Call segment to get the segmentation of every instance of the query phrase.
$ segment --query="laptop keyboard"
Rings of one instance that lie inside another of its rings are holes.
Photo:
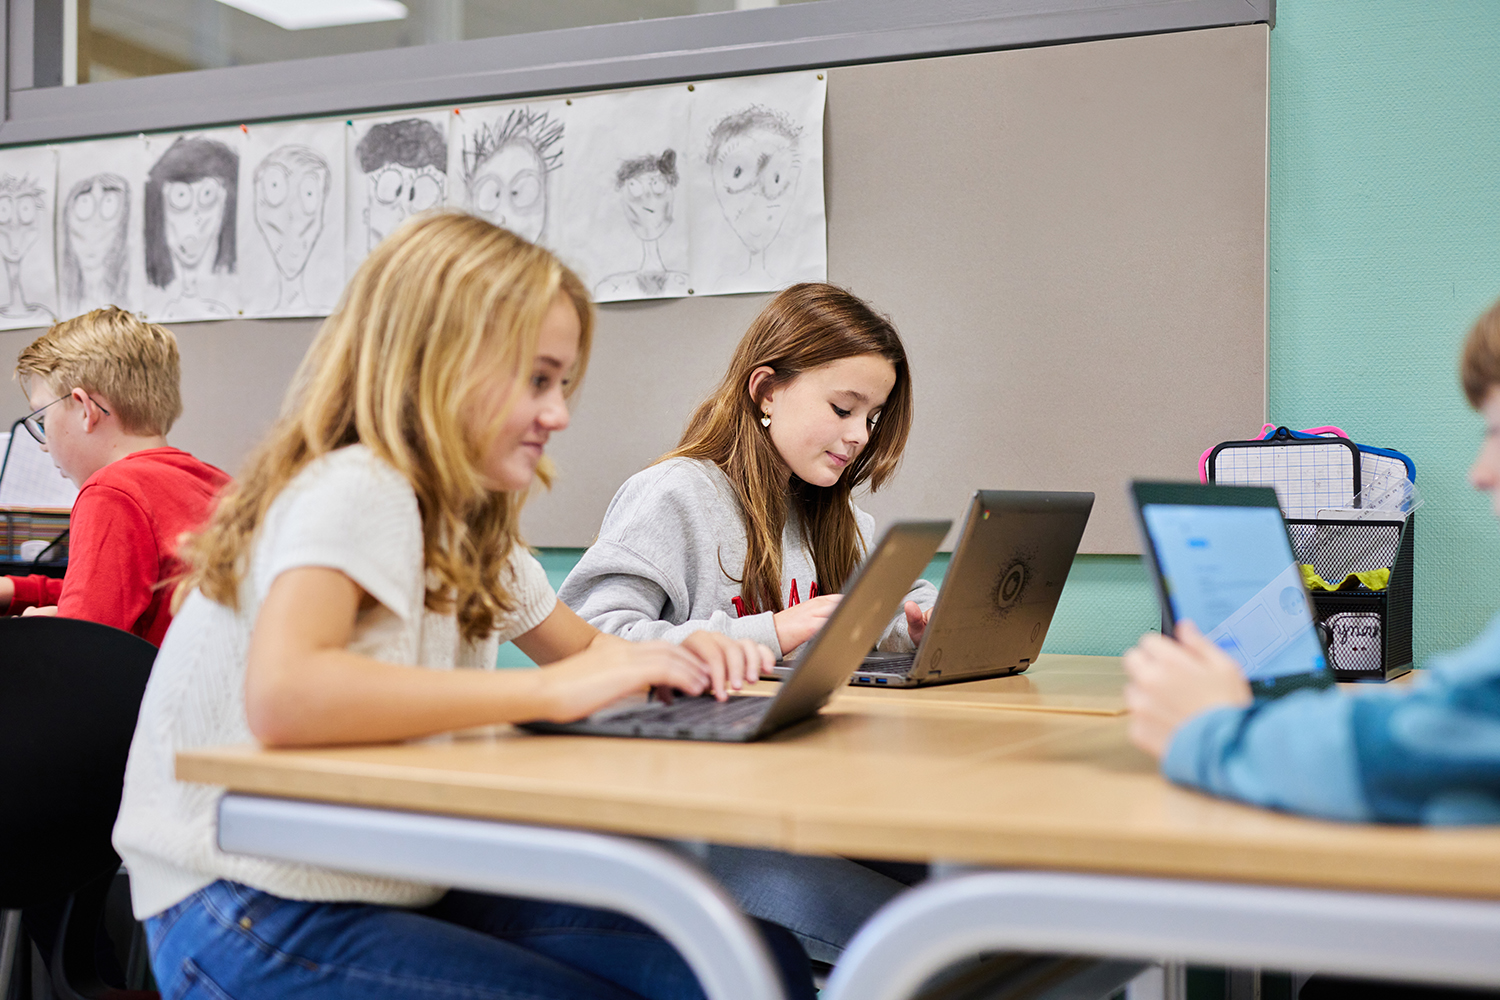
[[[718,702],[710,696],[696,697],[679,697],[670,704],[657,703],[608,717],[609,724],[626,723],[672,724],[689,726],[707,723],[722,726],[731,726],[746,719],[757,718],[767,710],[772,699],[752,696],[731,696],[727,702]]]
[[[901,676],[909,674],[914,664],[916,654],[905,654],[903,655],[883,655],[878,658],[867,658],[858,669],[861,673],[871,673]]]

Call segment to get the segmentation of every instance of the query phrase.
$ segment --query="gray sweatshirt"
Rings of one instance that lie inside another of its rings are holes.
[[[558,597],[597,629],[633,640],[663,640],[679,642],[695,630],[711,630],[737,638],[751,639],[780,651],[771,612],[741,614],[735,603],[742,590],[734,578],[742,575],[747,540],[736,500],[725,474],[711,462],[677,458],[650,467],[625,481],[608,507],[596,543],[587,550],[560,588]],[[782,595],[786,607],[809,598],[816,577],[812,558],[796,517],[789,517],[782,538]],[[889,651],[912,650],[904,613],[900,613],[884,633],[877,648]],[[906,598],[929,610],[936,599],[936,589],[929,581],[918,579]],[[854,511],[865,550],[873,542],[874,518],[856,506]]]

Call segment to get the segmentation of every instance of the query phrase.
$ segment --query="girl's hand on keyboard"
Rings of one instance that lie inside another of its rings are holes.
[[[775,658],[771,650],[753,640],[736,640],[715,632],[701,631],[690,634],[681,645],[695,654],[707,665],[711,679],[710,687],[715,698],[721,701],[727,700],[729,694],[757,681],[761,675],[771,673]]]
[[[696,696],[709,689],[712,678],[709,666],[699,655],[683,646],[663,641],[633,642],[600,633],[583,652],[559,661],[536,673],[543,688],[541,703],[544,710],[540,717],[547,721],[568,722],[587,717],[598,709],[627,695],[656,687],[672,688]]]

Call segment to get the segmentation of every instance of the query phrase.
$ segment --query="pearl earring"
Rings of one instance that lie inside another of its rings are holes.
[[[766,428],[770,427],[771,419],[771,415],[767,412],[763,414],[760,420],[761,425]]]

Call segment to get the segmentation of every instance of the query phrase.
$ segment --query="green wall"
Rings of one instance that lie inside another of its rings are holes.
[[[1394,0],[1280,0],[1271,37],[1269,163],[1269,417],[1293,428],[1335,423],[1364,443],[1401,449],[1415,460],[1426,505],[1418,516],[1415,645],[1418,658],[1467,640],[1500,606],[1500,535],[1485,499],[1465,486],[1465,471],[1480,438],[1481,422],[1467,407],[1455,380],[1457,348],[1471,323],[1500,293],[1500,4],[1489,0]],[[1049,652],[1118,654],[1158,621],[1155,601],[1140,562],[1132,557],[1090,556],[1076,561],[1044,648]],[[576,560],[578,550],[546,550],[542,559],[556,585]],[[528,662],[512,650],[502,654],[502,663]],[[938,580],[947,562],[938,560],[927,575]]]
[[[1360,441],[1399,448],[1415,460],[1426,504],[1418,515],[1414,627],[1417,658],[1468,640],[1500,606],[1500,536],[1486,500],[1466,486],[1465,473],[1481,437],[1481,420],[1469,410],[1456,382],[1456,351],[1473,320],[1500,294],[1500,6],[1488,0],[1386,0],[1376,3],[1282,0],[1271,37],[1270,112],[1270,419],[1295,427],[1335,422]]]

